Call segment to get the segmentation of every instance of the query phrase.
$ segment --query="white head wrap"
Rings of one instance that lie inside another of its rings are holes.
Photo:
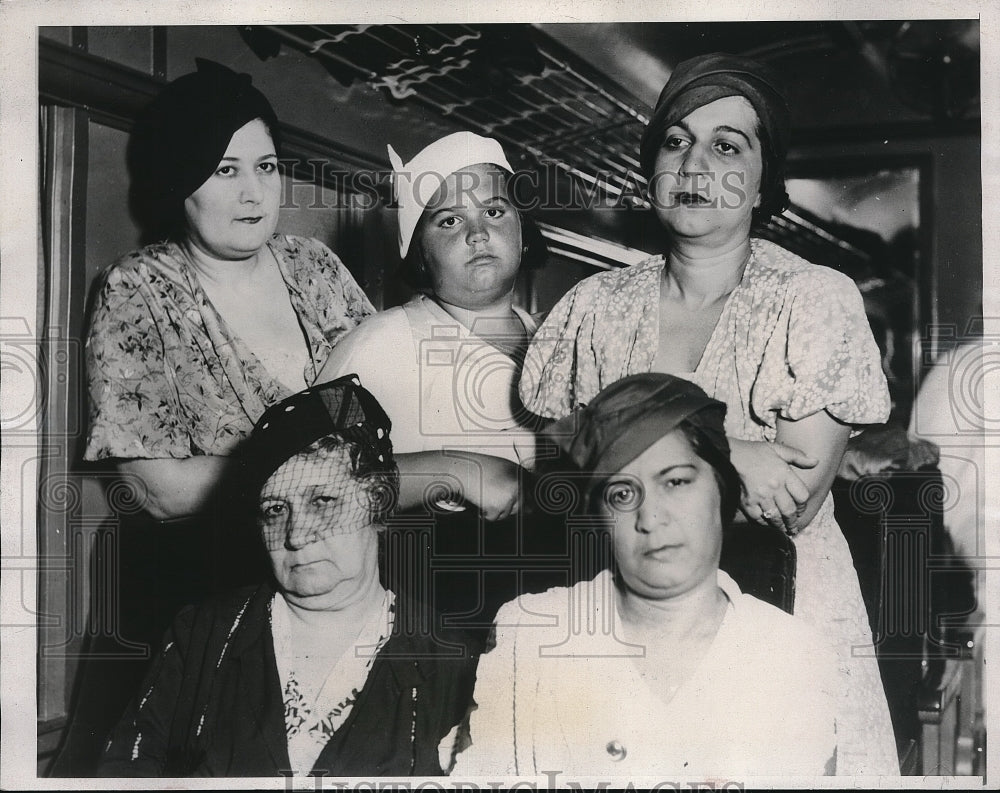
[[[500,144],[494,139],[481,136],[472,132],[464,131],[448,135],[428,145],[408,163],[404,164],[391,145],[387,146],[389,156],[394,172],[394,188],[398,209],[400,255],[405,258],[415,229],[422,213],[440,186],[449,175],[469,166],[482,163],[494,164],[509,172],[514,172],[506,157]]]

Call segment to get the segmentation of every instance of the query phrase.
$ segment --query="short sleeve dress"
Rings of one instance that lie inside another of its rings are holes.
[[[754,239],[744,277],[728,299],[692,379],[710,395],[727,403],[726,431],[730,436],[753,441],[775,441],[778,416],[795,421],[821,410],[850,425],[880,424],[888,418],[890,402],[879,354],[856,285],[844,274],[810,263],[771,242]],[[659,285],[665,263],[663,257],[654,257],[631,268],[598,274],[578,284],[556,305],[534,337],[523,366],[519,390],[526,409],[544,417],[562,417],[594,397],[603,388],[624,376],[650,371],[657,352],[659,333]],[[844,683],[838,732],[838,768],[840,773],[899,774],[891,722],[875,656],[867,614],[847,542],[835,520],[831,495],[810,525],[796,535],[797,565],[795,611],[835,642]]]
[[[160,242],[128,254],[106,270],[95,288],[86,352],[90,401],[90,424],[84,458],[89,461],[132,459],[182,459],[202,455],[232,455],[266,408],[291,393],[269,373],[213,307],[177,245]],[[257,581],[267,570],[252,533],[254,529],[231,488],[221,487],[202,515],[157,522],[140,510],[142,504],[109,489],[108,499],[119,513],[102,524],[96,543],[111,578],[94,577],[102,589],[91,597],[117,592],[117,601],[91,614],[100,624],[90,658],[83,664],[79,699],[56,773],[81,776],[93,773],[101,742],[138,685],[145,665],[130,656],[156,643],[180,608],[231,586]],[[309,357],[303,356],[304,382],[311,382],[338,340],[375,310],[346,267],[327,247],[314,239],[275,235],[268,240],[309,347]]]
[[[197,455],[230,455],[266,408],[292,393],[268,372],[213,307],[177,245],[162,242],[127,255],[107,269],[95,297],[87,346],[87,359],[90,401],[90,428],[84,459],[186,458]],[[304,382],[312,382],[338,340],[375,310],[344,264],[324,244],[309,238],[275,235],[267,243],[277,262],[309,347],[309,359],[303,360]]]

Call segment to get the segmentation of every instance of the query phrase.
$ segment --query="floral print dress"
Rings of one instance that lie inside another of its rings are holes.
[[[292,393],[264,368],[239,337],[232,333],[209,300],[177,244],[161,242],[125,256],[106,271],[95,298],[87,344],[87,357],[90,403],[90,429],[84,457],[89,461],[107,458],[185,458],[197,455],[230,455],[266,408]],[[376,311],[343,263],[324,244],[309,238],[274,235],[268,242],[286,284],[290,300],[308,342],[311,357],[303,362],[305,382],[312,382],[338,339]]]
[[[730,295],[692,379],[710,395],[727,403],[726,433],[739,439],[774,442],[778,416],[796,421],[823,409],[840,421],[854,425],[882,423],[889,417],[889,395],[879,356],[856,284],[842,273],[809,263],[769,241],[751,240],[751,255],[740,284]],[[557,304],[535,336],[525,359],[519,390],[526,408],[540,416],[558,418],[587,403],[603,388],[624,376],[651,371],[659,344],[659,288],[665,261],[661,255],[629,268],[596,275],[576,285]],[[812,523],[795,537],[797,560],[795,613],[810,621],[834,642],[844,683],[838,723],[838,774],[898,775],[898,764],[891,722],[875,656],[868,619],[849,547],[834,517],[832,496],[828,496]]]

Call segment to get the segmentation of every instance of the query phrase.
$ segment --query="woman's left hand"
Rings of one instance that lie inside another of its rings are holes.
[[[741,501],[741,509],[748,519],[787,530],[798,528],[799,519],[810,496],[809,489],[795,470],[814,468],[819,461],[792,447],[779,443],[748,441],[730,438],[731,458],[744,483],[745,492]]]

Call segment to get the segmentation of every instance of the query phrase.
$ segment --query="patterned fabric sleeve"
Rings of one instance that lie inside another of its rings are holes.
[[[303,251],[314,259],[316,271],[322,274],[322,281],[316,284],[307,278],[307,285],[311,293],[317,290],[330,290],[328,295],[317,295],[317,312],[328,341],[335,345],[340,337],[351,330],[367,317],[375,313],[374,307],[345,264],[323,243],[314,239],[289,236],[288,240],[292,247]]]
[[[588,299],[595,292],[593,283],[584,281],[572,288],[552,309],[532,340],[524,360],[519,386],[521,401],[529,411],[544,418],[560,418],[568,414],[579,404],[588,401],[596,392],[596,374],[598,365],[593,342],[595,312]],[[585,382],[591,379],[595,381],[589,390]]]
[[[97,295],[93,309],[86,351],[89,392],[90,427],[85,459],[96,460],[107,458],[185,458],[191,456],[191,442],[179,409],[177,389],[170,376],[164,356],[164,344],[152,314],[139,287],[140,270],[112,267]]]
[[[846,276],[828,268],[812,267],[798,275],[790,290],[784,324],[768,343],[751,399],[751,405],[755,413],[769,423],[775,415],[797,420],[823,410],[842,422],[857,425],[882,423],[888,418],[890,403],[886,379],[881,367],[880,353],[871,331],[860,294],[854,282]]]

